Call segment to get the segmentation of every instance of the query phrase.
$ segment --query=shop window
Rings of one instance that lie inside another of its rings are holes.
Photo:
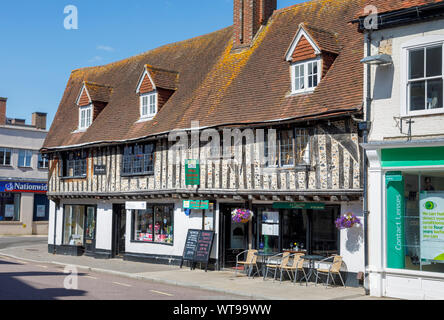
[[[214,207],[214,203],[209,203],[208,209],[184,209],[186,210],[190,210],[189,219],[189,224],[190,222],[189,229],[200,229],[208,231],[215,231],[215,224]]]
[[[85,215],[85,206],[81,205],[66,205],[64,212],[64,224],[63,243],[64,245],[79,246],[83,246],[84,242],[84,237]]]
[[[134,210],[133,217],[133,241],[147,242],[169,244],[173,244],[173,224],[174,206],[170,205],[153,205],[147,204],[147,210]]]
[[[0,193],[0,221],[20,221],[20,205],[21,195],[18,193]]]
[[[46,195],[36,194],[34,196],[34,206],[33,221],[48,221],[49,219],[49,201]]]
[[[0,148],[0,166],[11,166],[11,158],[12,150],[8,148]]]
[[[143,145],[126,146],[124,149],[124,153],[122,163],[122,176],[140,175],[144,175],[153,174],[154,170],[154,154],[155,148],[154,144],[141,144]]]
[[[437,272],[444,272],[444,174],[435,172],[400,172],[395,176],[390,174],[386,175],[387,195],[387,267],[392,268]]]

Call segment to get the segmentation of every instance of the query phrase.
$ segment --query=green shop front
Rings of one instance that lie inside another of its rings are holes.
[[[425,147],[413,146],[408,148],[382,148],[376,151],[380,160],[380,169],[370,166],[369,194],[370,208],[370,268],[373,268],[373,283],[369,284],[378,295],[411,299],[444,297],[444,146],[429,146]],[[379,180],[381,184],[380,188],[375,187]],[[382,236],[382,241],[378,242],[378,236]],[[377,215],[379,207],[382,215]],[[379,271],[377,265],[380,260]],[[382,192],[379,196],[378,189]]]

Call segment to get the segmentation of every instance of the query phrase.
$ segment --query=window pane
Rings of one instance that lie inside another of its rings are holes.
[[[294,165],[294,158],[293,137],[293,131],[291,130],[280,131],[280,162],[281,166],[287,166]]]
[[[427,62],[426,71],[427,77],[437,76],[442,75],[442,46],[437,47],[427,48]]]
[[[424,49],[419,49],[415,50],[411,50],[410,52],[409,63],[409,79],[422,78],[424,77]]]
[[[64,244],[68,245],[79,246],[83,245],[84,228],[85,210],[85,206],[65,206],[64,229]]]
[[[155,206],[155,224],[154,226],[155,242],[162,243],[173,243],[173,211],[171,207],[167,206]]]
[[[27,167],[31,167],[32,152],[30,151],[26,151],[25,156],[26,154],[26,158],[25,165]]]
[[[5,160],[6,150],[2,148],[0,148],[0,165],[6,165]]]
[[[4,164],[7,165],[11,165],[11,149],[5,149],[5,160]]]
[[[150,96],[150,114],[153,115],[156,113],[156,95],[154,94]]]
[[[295,136],[296,144],[296,163],[299,164],[306,165],[310,164],[310,154],[309,135],[307,130],[305,129],[296,129],[296,138]]]
[[[19,152],[19,156],[18,165],[23,167],[25,164],[25,152],[24,150],[20,150]]]
[[[410,84],[410,109],[411,111],[424,110],[425,108],[425,81],[418,81],[420,82],[415,82]]]
[[[21,193],[0,193],[0,221],[20,221],[20,199]]]
[[[435,80],[431,80],[427,81],[427,108],[429,109],[433,109],[442,108],[443,106],[443,81],[442,79],[439,79]]]
[[[134,236],[134,240],[137,241],[153,242],[153,207],[147,207],[147,210],[136,210],[135,213],[134,228],[135,232]]]

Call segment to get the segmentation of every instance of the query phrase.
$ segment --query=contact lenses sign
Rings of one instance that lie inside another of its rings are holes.
[[[420,224],[421,238],[420,236],[421,259],[440,261],[444,261],[444,192],[421,192],[420,197]]]

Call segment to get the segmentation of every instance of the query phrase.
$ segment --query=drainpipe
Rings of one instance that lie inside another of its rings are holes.
[[[369,216],[368,205],[368,158],[363,147],[363,176],[364,201],[363,205],[364,223],[364,261],[365,267],[364,282],[364,286],[366,295],[370,294],[368,286],[369,286],[368,279],[368,254],[368,214]],[[367,80],[366,78],[367,85],[367,89],[365,120],[363,134],[363,142],[364,144],[368,142],[369,131],[371,122],[371,105],[372,101],[371,94],[371,65],[367,63]],[[367,33],[367,57],[371,56],[371,28]]]

